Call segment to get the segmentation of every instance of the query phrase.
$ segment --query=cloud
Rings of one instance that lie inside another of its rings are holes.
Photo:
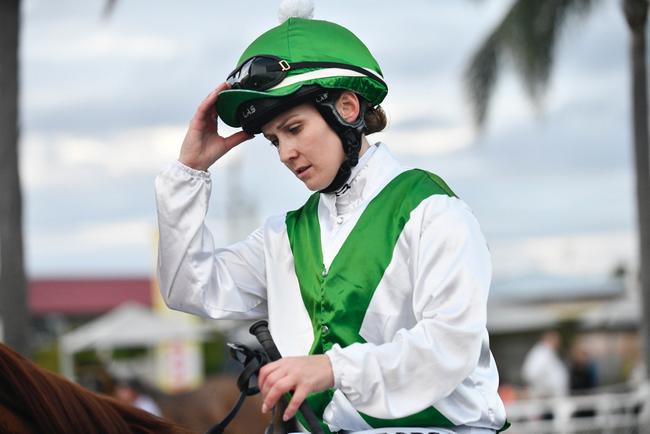
[[[44,228],[27,232],[26,247],[28,263],[38,265],[37,273],[43,275],[59,275],[82,274],[92,269],[96,274],[127,273],[141,274],[153,269],[155,229],[153,222],[145,219],[134,219],[130,220],[118,220],[99,222],[87,222],[75,227],[55,231]],[[33,265],[28,268],[33,271]]]
[[[98,181],[102,178],[124,177],[148,171],[156,171],[176,158],[186,130],[184,126],[168,126],[123,130],[104,139],[92,136],[67,133],[52,134],[26,133],[22,143],[21,171],[24,184],[28,189],[53,188],[77,183],[81,180],[88,182]]]
[[[24,60],[37,63],[69,64],[71,62],[105,62],[108,57],[115,62],[131,62],[135,61],[140,63],[166,61],[176,58],[179,53],[179,45],[175,41],[147,34],[127,33],[116,33],[111,28],[92,26],[83,28],[69,29],[58,35],[58,41],[57,45],[35,44],[26,54]],[[86,37],[82,38],[77,37],[80,31],[87,31]]]
[[[402,129],[390,129],[384,133],[373,136],[373,139],[395,144],[394,149],[397,154],[404,155],[416,155],[433,156],[439,154],[454,152],[467,147],[471,144],[472,134],[471,129],[463,125],[459,125],[448,127],[426,127]]]
[[[472,206],[498,259],[497,272],[510,273],[519,270],[563,270],[553,257],[559,250],[576,269],[586,270],[595,250],[601,253],[609,231],[621,235],[634,226],[627,78],[627,34],[617,2],[606,3],[562,39],[553,79],[541,113],[535,113],[511,71],[502,77],[492,105],[490,122],[481,136],[474,136],[462,88],[461,73],[472,52],[500,18],[510,2],[445,2],[415,1],[406,8],[395,7],[394,2],[345,2],[341,0],[318,3],[315,17],[341,22],[357,32],[379,60],[391,89],[385,103],[391,122],[385,133],[371,136],[371,141],[383,140],[405,163],[438,172]],[[176,157],[188,122],[199,102],[231,69],[244,47],[258,34],[276,24],[277,3],[246,0],[229,5],[226,11],[214,1],[199,1],[190,8],[179,2],[153,8],[146,2],[120,2],[110,20],[101,21],[102,2],[27,0],[24,6],[21,84],[21,166],[25,191],[27,234],[30,240],[29,270],[40,273],[62,270],[150,270],[151,249],[147,225],[154,225],[153,180],[158,170]],[[310,193],[279,163],[276,151],[258,138],[236,150],[212,168],[213,190],[210,212],[219,240],[230,241],[219,222],[227,217],[231,196],[239,195],[255,203],[257,213],[245,224],[252,230],[263,217],[299,207]],[[611,261],[593,263],[607,273]],[[219,26],[225,15],[232,25]]]

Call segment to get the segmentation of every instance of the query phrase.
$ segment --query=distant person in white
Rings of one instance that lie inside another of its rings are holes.
[[[566,366],[559,356],[559,350],[561,342],[560,336],[557,332],[551,331],[544,334],[540,340],[527,354],[524,361],[522,369],[522,376],[531,397],[540,398],[564,396],[568,394],[568,371]]]

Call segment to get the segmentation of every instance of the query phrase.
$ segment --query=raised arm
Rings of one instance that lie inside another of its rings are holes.
[[[158,272],[160,287],[163,297],[171,308],[214,318],[259,318],[266,314],[266,280],[264,270],[264,248],[261,228],[243,241],[225,248],[216,248],[212,235],[205,223],[211,189],[211,179],[207,169],[224,154],[250,136],[242,131],[225,138],[218,134],[216,123],[217,114],[214,107],[218,94],[228,86],[223,83],[209,95],[199,106],[191,122],[180,152],[179,161],[175,162],[156,178],[156,197],[160,235],[158,263]]]

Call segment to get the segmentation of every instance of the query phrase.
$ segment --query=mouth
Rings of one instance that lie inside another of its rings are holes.
[[[302,178],[305,174],[312,166],[310,165],[305,165],[307,166],[302,166],[297,168],[294,172],[298,178]]]

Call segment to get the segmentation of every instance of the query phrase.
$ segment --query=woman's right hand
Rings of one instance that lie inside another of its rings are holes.
[[[217,114],[215,104],[221,92],[229,88],[228,83],[222,83],[213,91],[209,94],[199,106],[191,122],[181,147],[179,158],[180,162],[194,169],[206,171],[215,162],[231,149],[241,143],[254,137],[243,131],[238,132],[227,137],[220,136],[217,129]]]

